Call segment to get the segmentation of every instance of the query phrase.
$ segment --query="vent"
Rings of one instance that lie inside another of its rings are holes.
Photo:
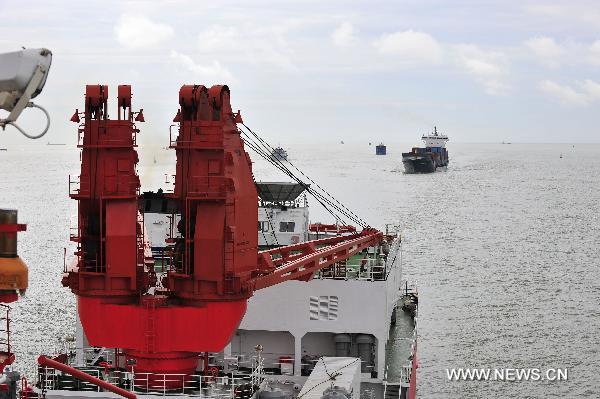
[[[338,309],[339,303],[338,296],[310,296],[309,309],[310,320],[337,320],[338,314]]]

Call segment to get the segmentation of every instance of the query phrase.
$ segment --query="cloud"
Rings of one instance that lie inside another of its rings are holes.
[[[534,55],[538,58],[539,62],[548,67],[558,67],[561,62],[561,58],[566,52],[564,48],[556,43],[554,39],[549,37],[541,36],[539,37],[531,38],[524,43],[527,48],[532,51]]]
[[[578,88],[576,89],[569,85],[562,85],[550,80],[545,80],[539,83],[538,88],[543,92],[557,99],[564,104],[579,106],[586,106],[595,101],[600,100],[600,83],[591,80],[587,80],[577,83]]]
[[[457,65],[473,77],[478,83],[482,85],[487,93],[493,95],[498,95],[505,94],[510,88],[506,81],[509,74],[509,69],[508,58],[504,53],[497,51],[486,51],[481,49],[477,46],[470,44],[462,44],[454,47],[454,51],[455,61]]]
[[[331,36],[331,39],[334,44],[339,47],[347,47],[353,44],[356,40],[355,34],[355,30],[352,24],[348,22],[344,22],[335,29]]]
[[[198,34],[198,49],[201,53],[208,54],[235,62],[258,65],[268,65],[283,69],[294,69],[292,58],[293,53],[286,37],[287,30],[292,26],[283,22],[279,26],[257,26],[250,24],[244,24],[237,27],[217,25],[209,26]]]
[[[425,33],[411,30],[399,32],[381,35],[373,44],[380,54],[390,56],[395,56],[403,59],[406,63],[419,65],[420,64],[437,64],[441,62],[443,57],[443,53],[442,46],[431,36]]]
[[[155,22],[145,17],[126,14],[121,16],[117,24],[114,29],[117,41],[124,47],[132,49],[143,49],[155,47],[165,42],[174,36],[174,31],[172,27],[168,25]]]
[[[592,65],[596,65],[596,66],[600,65],[600,40],[597,40],[590,45],[588,49],[587,59]]]
[[[198,75],[196,80],[204,82],[209,82],[214,84],[219,83],[228,83],[234,81],[233,76],[229,70],[221,65],[218,61],[214,60],[211,64],[207,65],[198,64],[189,56],[173,50],[170,55],[171,59],[177,64],[191,72]]]

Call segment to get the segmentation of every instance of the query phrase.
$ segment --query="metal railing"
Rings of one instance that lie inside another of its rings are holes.
[[[80,191],[80,178],[78,175],[77,177],[72,179],[72,177],[69,173],[68,179],[69,177],[69,188],[68,186],[69,193],[68,191],[69,196],[71,196],[78,195]]]
[[[131,137],[124,136],[120,138],[110,139],[102,138],[100,144],[90,145],[92,144],[84,144],[85,128],[80,127],[82,126],[81,124],[78,130],[77,147],[82,148],[118,148],[137,147],[137,134],[139,130],[133,124],[132,126]],[[105,130],[108,128],[104,128]]]
[[[191,374],[165,374],[141,373],[118,370],[111,370],[100,367],[78,367],[77,369],[116,386],[133,392],[151,396],[162,397],[181,395],[192,397],[232,399],[239,397],[240,393],[247,393],[249,399],[252,395],[252,376],[223,376]],[[99,386],[79,380],[48,367],[40,367],[38,382],[44,390],[101,391]]]
[[[386,262],[379,259],[369,258],[363,258],[357,263],[349,263],[339,262],[327,268],[320,270],[315,278],[322,279],[354,280],[375,281],[382,281],[386,280],[387,274],[387,269]]]

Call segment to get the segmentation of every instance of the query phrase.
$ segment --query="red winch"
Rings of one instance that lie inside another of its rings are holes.
[[[176,206],[181,237],[175,246],[173,267],[160,282],[144,251],[143,215],[138,211],[140,181],[137,175],[136,122],[144,122],[143,113],[131,111],[131,86],[118,86],[118,120],[107,119],[108,86],[92,85],[86,87],[85,110],[74,114],[72,120],[79,123],[79,146],[82,150],[79,188],[71,191],[70,196],[78,201],[78,234],[72,238],[78,243],[77,265],[66,272],[62,282],[77,295],[80,320],[90,345],[122,349],[127,357],[134,360],[136,373],[192,374],[196,370],[201,352],[219,352],[227,345],[245,314],[247,301],[254,291],[292,279],[309,281],[317,270],[329,266],[381,241],[383,234],[374,229],[258,252],[257,220],[258,197],[252,174],[252,164],[236,125],[242,122],[240,113],[231,112],[229,87],[219,85],[209,88],[199,85],[182,85],[179,94],[179,109],[174,121],[179,124],[178,137],[170,142],[177,155],[174,193],[165,195]]]

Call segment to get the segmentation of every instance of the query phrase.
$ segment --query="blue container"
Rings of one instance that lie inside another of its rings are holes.
[[[382,144],[380,144],[376,146],[376,155],[386,155],[386,146]]]

